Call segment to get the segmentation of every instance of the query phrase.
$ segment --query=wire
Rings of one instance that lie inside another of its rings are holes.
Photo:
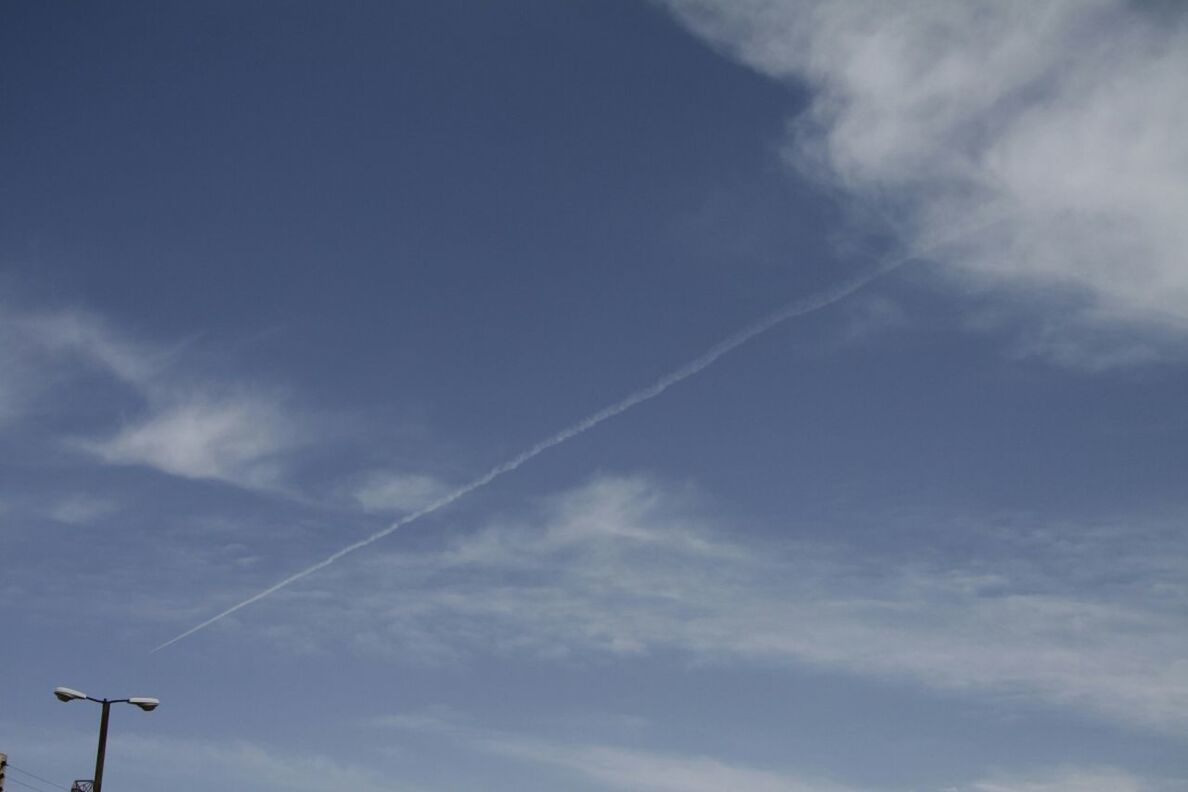
[[[15,766],[11,762],[7,764],[7,770],[12,770],[47,784],[57,790],[65,789],[68,787],[56,783],[45,778],[23,769]],[[17,779],[8,779],[20,783]]]
[[[36,792],[45,792],[44,788],[31,785],[24,782],[16,778],[7,778],[7,782],[19,785]]]

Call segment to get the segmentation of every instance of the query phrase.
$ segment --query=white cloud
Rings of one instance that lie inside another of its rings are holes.
[[[28,416],[45,396],[69,394],[68,386],[82,376],[96,373],[124,384],[136,398],[136,413],[112,434],[72,442],[110,464],[149,466],[176,476],[222,480],[247,488],[276,487],[287,453],[304,445],[321,430],[305,416],[300,421],[284,400],[222,377],[207,376],[179,365],[180,344],[170,348],[133,339],[93,313],[75,309],[41,310],[15,309],[0,302],[0,362],[5,376],[0,379],[0,425]],[[80,519],[79,509],[59,503],[55,517],[71,523]],[[78,408],[99,416],[93,405],[54,404],[58,412]]]
[[[1139,524],[1094,533],[1088,525],[1040,534],[992,554],[998,561],[899,561],[796,543],[744,548],[692,516],[689,504],[638,479],[602,479],[552,501],[534,519],[496,524],[435,551],[403,555],[378,553],[320,578],[325,590],[308,585],[281,597],[301,610],[292,623],[318,641],[350,641],[363,651],[435,660],[467,652],[525,653],[558,658],[589,651],[628,655],[673,648],[712,661],[810,664],[838,672],[902,680],[938,689],[992,694],[997,702],[1037,701],[1131,725],[1174,731],[1188,725],[1188,623],[1173,603],[1184,591],[1188,552],[1182,540],[1145,533]]]
[[[298,443],[299,435],[278,404],[258,397],[224,397],[183,402],[165,407],[125,427],[110,439],[86,443],[86,447],[109,463],[147,465],[177,476],[222,480],[248,486],[265,486],[275,481],[279,471],[278,456]]]
[[[117,510],[119,505],[110,499],[80,494],[75,494],[64,498],[51,506],[48,511],[49,516],[57,521],[74,525],[83,525],[91,523]]]
[[[848,301],[843,308],[845,319],[840,338],[842,342],[860,342],[885,335],[901,328],[908,323],[908,318],[903,308],[897,303],[884,297],[873,295],[860,295]]]
[[[559,768],[609,790],[632,790],[636,792],[691,792],[727,790],[746,790],[750,792],[843,792],[853,787],[821,778],[809,778],[790,769],[757,768],[709,755],[643,749],[636,739],[630,748],[601,742],[560,741],[528,734],[496,731],[478,726],[472,717],[446,708],[417,713],[403,713],[371,719],[369,725],[452,739],[461,747],[490,753],[528,763]],[[1169,780],[1137,775],[1115,767],[1063,766],[1025,772],[999,772],[975,782],[946,788],[943,792],[1171,792],[1179,787]],[[621,723],[616,719],[614,729],[621,730]]]
[[[794,165],[893,222],[910,248],[994,217],[999,221],[944,247],[943,259],[966,285],[1004,286],[1032,298],[1059,292],[1077,298],[1061,306],[1062,318],[1075,326],[1146,325],[1182,332],[1188,328],[1188,92],[1188,27],[1180,8],[1112,0],[1001,1],[885,3],[869,0],[667,0],[666,4],[694,32],[762,73],[811,88],[811,108],[793,123],[787,153]],[[1090,357],[1095,367],[1141,360],[1106,349]],[[1110,340],[1099,335],[1080,341],[1081,348]],[[1071,342],[1056,334],[1058,356]]]
[[[6,374],[4,378],[0,378],[0,428],[14,421],[21,415],[28,398],[24,392],[27,387],[21,382],[13,378],[14,373],[19,371],[22,366],[15,351],[0,343],[0,367]]]
[[[353,492],[353,500],[367,512],[410,512],[419,510],[445,495],[450,489],[445,483],[431,476],[387,471],[370,473],[366,478]]]
[[[413,789],[409,785],[387,779],[375,772],[314,754],[290,754],[275,752],[258,745],[243,741],[227,743],[175,740],[133,735],[121,738],[118,748],[112,751],[115,759],[123,756],[126,766],[141,764],[138,773],[169,787],[177,777],[205,779],[204,788],[279,790],[290,792],[323,792],[330,789],[356,792],[395,792]],[[146,758],[152,761],[145,767]]]
[[[115,331],[104,321],[94,314],[76,310],[60,310],[54,312],[32,313],[21,316],[17,321],[23,333],[43,350],[55,355],[70,355],[87,364],[108,372],[124,382],[140,387],[146,387],[160,371],[169,357],[164,351],[133,342]]]
[[[843,787],[823,782],[812,782],[794,778],[787,774],[730,764],[711,757],[661,754],[606,745],[572,745],[535,740],[521,737],[492,737],[479,741],[480,746],[494,753],[533,763],[559,767],[604,785],[606,789],[640,792],[721,792],[725,790],[746,790],[750,792],[842,792]]]
[[[108,760],[104,781],[114,788],[192,790],[222,789],[297,792],[323,792],[327,790],[351,790],[355,792],[399,792],[415,789],[408,784],[391,780],[371,770],[314,753],[279,750],[248,741],[221,741],[161,736],[123,731],[107,747]],[[89,767],[88,758],[93,762],[94,734],[62,735],[61,730],[34,735],[25,729],[4,729],[10,737],[7,749],[11,757],[22,757],[21,764],[40,770],[59,766],[72,759],[75,767]]]
[[[1172,789],[1161,782],[1138,777],[1124,771],[1112,768],[1080,768],[1072,767],[1049,771],[1045,773],[1022,776],[1003,775],[976,783],[968,788],[969,792],[1157,792]]]
[[[407,710],[394,714],[389,714],[367,719],[366,725],[386,729],[393,729],[424,734],[436,734],[462,736],[475,731],[473,719],[466,713],[451,707],[440,705],[421,710]]]
[[[82,311],[68,310],[38,312],[21,310],[0,302],[0,408],[0,426],[18,419],[37,406],[38,396],[84,369],[101,371],[135,388],[143,387],[163,363],[164,355],[123,338],[98,317]]]
[[[504,732],[483,728],[467,715],[447,708],[436,708],[428,711],[383,716],[369,721],[374,726],[453,739],[462,747],[534,764],[560,768],[610,789],[643,792],[699,792],[703,790],[747,790],[753,792],[843,792],[844,787],[818,779],[808,780],[786,771],[753,768],[710,756],[659,752],[599,743],[558,741],[520,733]],[[608,716],[604,714],[581,716],[582,725],[619,732],[640,729],[646,722],[627,716]]]

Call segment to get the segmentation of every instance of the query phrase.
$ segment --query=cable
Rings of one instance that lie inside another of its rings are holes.
[[[60,785],[50,780],[16,766],[15,767],[10,761],[7,765],[7,769],[20,773],[47,784],[56,790],[65,789],[68,787]]]
[[[9,783],[17,784],[35,792],[46,792],[45,788],[30,785],[16,778],[8,778],[5,780]]]

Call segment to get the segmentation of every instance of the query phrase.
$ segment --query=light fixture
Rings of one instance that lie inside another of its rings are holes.
[[[78,699],[87,699],[86,694],[76,690],[64,687],[56,687],[53,694],[62,702],[67,702]]]

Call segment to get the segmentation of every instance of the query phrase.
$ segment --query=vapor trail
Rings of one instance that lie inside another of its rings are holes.
[[[671,387],[711,366],[721,357],[789,319],[819,310],[845,298],[920,254],[912,253],[888,261],[868,271],[815,294],[793,300],[772,313],[750,324],[712,346],[697,357],[645,387],[567,427],[493,468],[483,475],[449,493],[418,511],[406,515],[385,528],[346,546],[314,564],[283,579],[275,584],[232,606],[153,649],[153,654],[284,588],[334,563],[348,554],[374,543],[402,527],[451,504],[475,490],[483,487],[505,474],[515,470],[545,451],[585,432],[603,422],[661,394]]]

